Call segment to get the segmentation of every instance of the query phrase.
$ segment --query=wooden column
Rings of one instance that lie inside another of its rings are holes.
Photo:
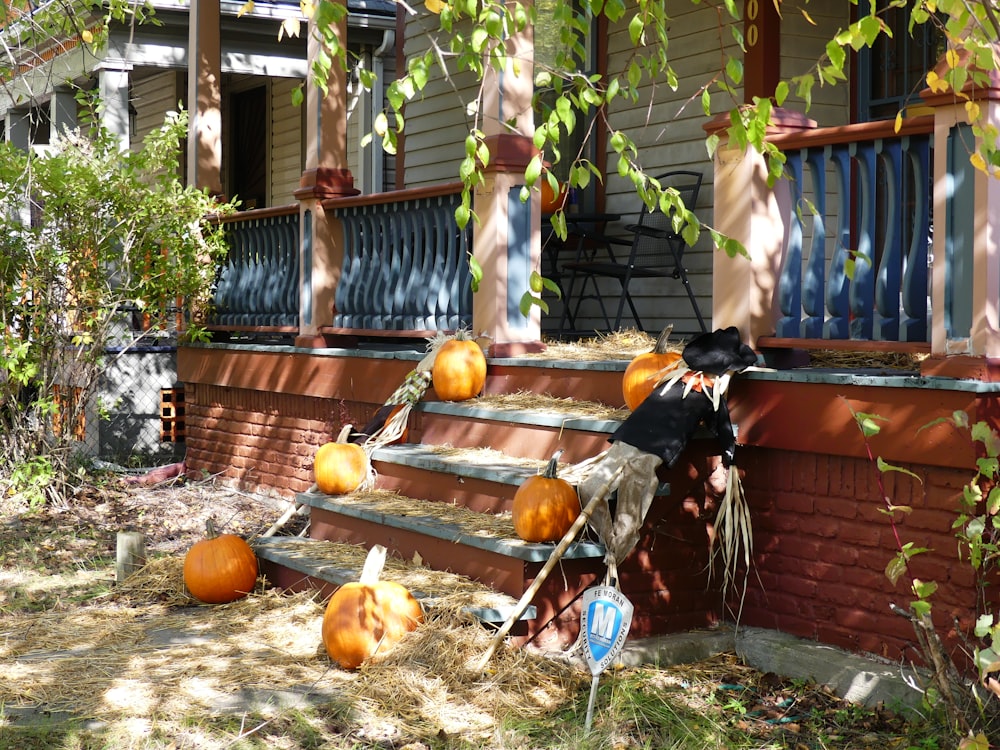
[[[188,69],[188,88],[189,130],[187,159],[188,167],[188,184],[207,191],[213,195],[222,195],[221,165],[222,161],[221,74],[220,0],[190,0],[190,15]]]
[[[300,330],[296,346],[324,346],[325,342],[320,334],[320,328],[332,324],[334,297],[341,272],[343,257],[341,224],[327,215],[322,205],[323,199],[357,194],[352,175],[347,165],[347,74],[338,62],[330,66],[327,96],[310,78],[306,83],[306,121],[305,166],[295,197],[300,201]],[[320,43],[316,38],[313,21],[309,21],[307,70],[312,70],[312,62],[320,52]],[[347,46],[346,18],[334,27],[341,44]]]
[[[751,104],[755,98],[772,98],[780,78],[781,32],[780,17],[773,0],[745,0],[744,9],[744,36],[746,47],[744,62],[744,101]]]
[[[528,288],[529,273],[540,268],[540,196],[535,190],[527,203],[521,203],[518,197],[523,181],[523,173],[534,152],[533,142],[534,127],[531,99],[533,91],[533,31],[530,27],[508,40],[509,61],[505,70],[497,72],[490,68],[483,85],[483,128],[491,155],[483,184],[477,186],[474,197],[474,209],[481,223],[473,228],[473,253],[483,270],[483,281],[473,300],[473,333],[489,336],[491,356],[502,356],[543,349],[540,331],[540,311],[534,305],[526,318],[518,309],[521,297]]]
[[[107,131],[117,136],[123,151],[127,151],[130,146],[129,91],[129,81],[131,66],[123,62],[103,61],[98,72],[101,99],[104,106],[101,115],[101,123]],[[51,109],[57,108],[53,104]]]
[[[742,243],[750,256],[730,258],[722,251],[715,251],[713,258],[713,328],[738,327],[746,343],[754,347],[760,336],[773,336],[778,315],[777,287],[786,249],[786,237],[793,209],[788,184],[781,180],[771,189],[767,184],[767,166],[762,155],[750,146],[745,150],[727,145],[725,132],[729,122],[728,113],[706,126],[707,131],[717,133],[723,140],[716,152],[714,162],[714,225],[721,233]],[[814,122],[797,113],[775,109],[773,131],[778,132],[816,127]]]
[[[926,89],[921,96],[933,108],[935,117],[933,179],[933,261],[931,265],[931,359],[922,365],[921,372],[951,376],[977,377],[994,381],[998,375],[988,373],[985,360],[1000,359],[1000,192],[1000,181],[972,165],[969,156],[980,140],[973,137],[965,102],[950,91],[935,94]],[[995,74],[992,87],[967,87],[966,94],[978,105],[981,115],[978,125],[985,128],[1000,126],[1000,81]],[[946,75],[941,63],[938,72],[942,78]]]

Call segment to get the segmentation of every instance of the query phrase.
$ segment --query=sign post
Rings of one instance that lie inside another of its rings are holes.
[[[582,599],[581,628],[585,641],[585,656],[592,675],[592,683],[586,718],[585,732],[590,732],[600,673],[613,663],[623,647],[630,628],[633,611],[633,604],[616,588],[608,586],[597,586],[585,591]]]

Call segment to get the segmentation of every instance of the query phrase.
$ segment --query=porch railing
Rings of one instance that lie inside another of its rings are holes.
[[[892,121],[814,130],[776,136],[771,139],[786,155],[792,211],[784,261],[776,292],[780,314],[774,329],[777,338],[922,342],[929,341],[928,255],[932,228],[931,207],[933,116],[909,120],[900,132],[894,132]]]
[[[299,325],[299,211],[298,203],[282,207],[245,211],[222,219],[230,249],[228,257],[219,270],[213,298],[213,311],[209,319],[209,328],[236,331],[265,331],[289,333],[297,332]]]
[[[349,330],[428,332],[470,327],[472,323],[472,305],[471,280],[467,255],[471,248],[471,226],[464,231],[459,230],[453,213],[460,202],[460,185],[450,184],[434,188],[410,190],[324,201],[324,208],[342,223],[344,255],[341,277],[335,294],[333,328]]]

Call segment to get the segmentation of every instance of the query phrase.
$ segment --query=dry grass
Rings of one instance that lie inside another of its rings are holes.
[[[107,721],[216,711],[241,691],[313,690],[322,694],[338,693],[362,715],[392,722],[400,733],[422,736],[443,732],[489,732],[501,721],[534,716],[566,704],[579,691],[584,675],[568,666],[520,649],[503,649],[493,661],[487,675],[469,668],[488,646],[489,632],[470,623],[464,609],[483,589],[462,577],[423,569],[405,581],[437,599],[424,624],[387,654],[373,658],[355,673],[341,670],[328,660],[320,640],[323,607],[311,594],[283,594],[260,588],[248,597],[227,605],[200,606],[184,591],[181,559],[169,556],[149,564],[112,593],[74,611],[53,610],[3,618],[1,702],[5,706],[38,705]],[[397,578],[409,567],[390,559],[384,577]],[[340,562],[354,564],[349,548]]]
[[[635,329],[626,329],[576,341],[545,340],[546,350],[540,353],[520,355],[525,358],[558,359],[579,361],[629,360],[641,353],[651,351],[655,343],[655,337]],[[681,340],[677,339],[678,349],[681,345]]]
[[[651,350],[655,343],[655,336],[633,329],[629,329],[571,342],[546,340],[546,350],[540,353],[520,355],[525,358],[558,359],[582,361],[629,360],[638,355]],[[898,352],[856,352],[837,350],[810,350],[808,367],[828,369],[879,369],[909,371],[919,370],[920,364],[929,355]],[[676,336],[667,349],[681,351],[688,341]]]

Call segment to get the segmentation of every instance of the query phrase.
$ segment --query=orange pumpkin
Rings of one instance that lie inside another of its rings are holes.
[[[656,385],[664,376],[668,370],[677,367],[682,361],[681,353],[667,350],[667,342],[673,326],[669,326],[659,335],[653,350],[636,356],[627,367],[624,374],[622,384],[623,398],[628,409],[633,410],[651,394]]]
[[[512,512],[515,531],[521,539],[531,542],[553,542],[562,539],[579,515],[581,510],[578,494],[571,484],[557,475],[559,451],[552,457],[543,473],[529,478],[520,485],[514,496]]]
[[[369,457],[360,445],[346,442],[352,426],[346,424],[335,442],[326,443],[317,450],[314,459],[314,479],[320,492],[330,495],[338,495],[350,493],[356,489],[367,479],[369,471]]]
[[[470,399],[479,395],[485,385],[487,365],[485,356],[480,346],[475,341],[470,339],[466,331],[458,331],[455,337],[442,344],[436,354],[432,368],[432,384],[439,399],[446,401],[461,401]]]
[[[385,559],[386,549],[379,544],[370,550],[359,581],[344,584],[334,592],[326,608],[322,625],[322,640],[329,656],[345,669],[355,669],[377,652],[383,653],[394,646],[407,633],[415,629],[423,620],[423,612],[418,602],[403,585],[395,582],[378,580]]]
[[[245,540],[233,534],[217,534],[212,518],[206,521],[206,538],[198,541],[186,553],[183,566],[183,579],[191,595],[206,603],[227,603],[242,598],[254,589],[258,574],[258,562],[255,554]]]

